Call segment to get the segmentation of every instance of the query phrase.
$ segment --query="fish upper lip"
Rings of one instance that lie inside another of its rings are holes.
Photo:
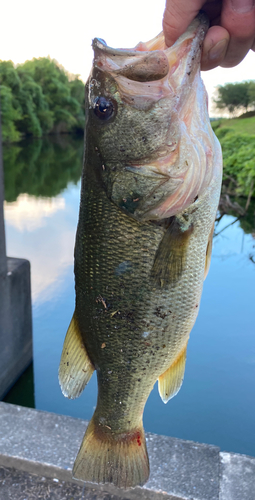
[[[94,68],[110,73],[115,79],[118,78],[118,86],[123,89],[123,93],[126,97],[132,94],[143,96],[142,101],[142,106],[147,101],[143,98],[146,96],[153,100],[158,99],[169,93],[169,87],[171,92],[175,93],[177,88],[186,81],[189,86],[200,67],[201,47],[207,30],[209,26],[209,21],[206,14],[200,13],[192,22],[184,33],[177,40],[173,46],[166,48],[164,36],[163,32],[147,42],[139,42],[135,48],[131,49],[117,49],[110,47],[101,39],[95,38],[92,43],[94,51]],[[152,89],[142,87],[142,85],[150,82],[154,85]],[[140,101],[137,105],[141,107]],[[136,103],[138,99],[136,96]]]
[[[115,56],[116,54],[125,56],[136,56],[138,52],[139,51],[137,51],[133,49],[118,49],[110,47],[103,40],[99,38],[94,38],[92,42],[92,47],[94,50],[98,49],[102,51],[107,54]]]
[[[94,38],[92,42],[92,46],[95,52],[95,53],[99,51],[107,56],[131,57],[136,57],[140,55],[144,56],[156,49],[152,49],[154,48],[146,50],[146,45],[150,47],[151,43],[159,37],[165,38],[162,31],[158,36],[151,40],[143,44],[138,44],[137,46],[138,48],[124,49],[119,49],[108,46],[105,41],[99,38]],[[201,39],[201,42],[204,38],[205,34],[209,27],[209,21],[208,17],[205,13],[201,11],[195,18],[183,35],[180,36],[173,46],[166,48],[160,50],[164,51],[166,55],[170,54],[173,48],[174,48],[184,40],[189,38],[193,35],[196,40]],[[143,45],[144,49],[143,50],[139,50],[140,45]]]

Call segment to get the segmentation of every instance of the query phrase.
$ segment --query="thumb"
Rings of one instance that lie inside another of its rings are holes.
[[[190,23],[194,19],[205,2],[205,0],[166,0],[166,5],[163,18],[163,29],[165,37],[165,41],[167,48],[174,44],[181,34],[183,34]]]

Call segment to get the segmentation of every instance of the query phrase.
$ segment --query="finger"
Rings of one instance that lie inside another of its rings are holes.
[[[229,33],[230,39],[225,57],[221,65],[223,67],[232,67],[239,64],[253,45],[255,37],[255,9],[254,0],[225,0],[222,10],[221,19],[221,26],[225,28]]]
[[[177,39],[180,35],[184,33],[186,29],[191,22],[198,13],[201,8],[204,4],[206,0],[179,0],[178,2],[175,0],[166,0],[166,6],[163,18],[163,29],[165,37],[165,42],[167,47],[170,47]]]
[[[201,69],[205,71],[210,70],[216,67],[221,64],[224,60],[227,50],[229,42],[229,34],[227,30],[219,26],[212,26],[208,31],[203,44],[203,50],[201,60]]]

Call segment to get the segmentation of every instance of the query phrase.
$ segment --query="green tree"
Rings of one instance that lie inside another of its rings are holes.
[[[7,129],[7,123],[14,122],[13,125],[18,132],[16,136],[12,134],[6,134],[4,139],[11,141],[19,139],[24,134],[40,137],[45,127],[42,127],[40,121],[40,112],[49,110],[43,94],[41,87],[35,83],[31,77],[24,72],[20,72],[14,68],[12,61],[2,61],[0,64],[0,82],[2,87],[5,87],[3,94],[2,99],[7,99],[7,94],[9,100],[12,104],[13,112],[9,107],[5,114],[2,118],[3,122],[3,128]],[[53,124],[53,120],[51,118],[51,128]]]
[[[2,95],[1,99],[3,111],[2,115],[3,133],[4,141],[17,141],[23,136],[30,135],[40,138],[43,134],[63,132],[83,131],[85,122],[84,109],[84,86],[78,76],[70,75],[51,58],[40,58],[27,61],[15,68],[12,61],[0,61],[0,85],[2,89]]]
[[[14,108],[13,102],[13,98],[12,93],[10,88],[4,85],[0,85],[1,110],[2,132],[2,139],[4,143],[8,141],[13,142],[19,141],[21,135],[17,128],[16,124],[21,119],[21,114],[19,110]]]
[[[75,75],[75,78],[70,81],[70,84],[71,96],[78,101],[80,105],[78,114],[76,116],[77,121],[77,125],[75,127],[75,131],[81,133],[83,133],[84,129],[85,119],[85,88],[84,83],[80,80],[78,75]]]
[[[250,92],[250,88],[253,82],[251,81],[246,81],[239,83],[229,83],[223,86],[219,86],[217,89],[217,98],[213,100],[217,108],[222,110],[227,109],[231,113],[232,113],[239,109],[245,108],[247,112],[248,108],[252,103]]]
[[[2,118],[2,127],[3,141],[16,141],[20,139],[21,135],[20,131],[18,129],[18,122],[22,116],[22,110],[17,97],[20,91],[21,83],[12,61],[0,61],[0,91]]]
[[[70,84],[67,74],[64,69],[59,66],[55,61],[48,58],[43,58],[35,59],[26,62],[18,67],[18,72],[23,71],[31,75],[31,76],[36,83],[41,86],[49,109],[52,113],[55,131],[69,131],[76,126],[78,121],[77,119],[81,111],[81,103],[71,94],[72,83]]]
[[[19,127],[22,133],[39,137],[44,133],[48,133],[52,128],[54,124],[54,115],[49,108],[46,97],[40,84],[34,81],[31,75],[21,67],[16,68],[22,85],[19,95],[19,100],[23,113],[22,120],[20,120]]]

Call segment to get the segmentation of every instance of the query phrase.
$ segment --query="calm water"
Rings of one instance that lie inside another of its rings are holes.
[[[199,315],[189,340],[184,382],[180,393],[166,405],[160,400],[156,383],[145,408],[144,424],[147,431],[218,445],[223,450],[243,453],[255,456],[255,303],[254,299],[255,281],[255,228],[254,217],[255,203],[250,208],[248,217],[239,221],[233,216],[225,214],[217,224],[210,272],[205,282]],[[64,398],[59,388],[57,373],[64,338],[74,307],[73,248],[78,215],[80,183],[83,147],[82,140],[61,138],[53,141],[48,140],[31,143],[24,150],[20,145],[4,149],[6,192],[5,216],[8,255],[30,259],[31,265],[34,337],[34,386],[35,408],[87,419],[91,417],[96,404],[97,392],[95,373],[79,400],[71,401]]]

